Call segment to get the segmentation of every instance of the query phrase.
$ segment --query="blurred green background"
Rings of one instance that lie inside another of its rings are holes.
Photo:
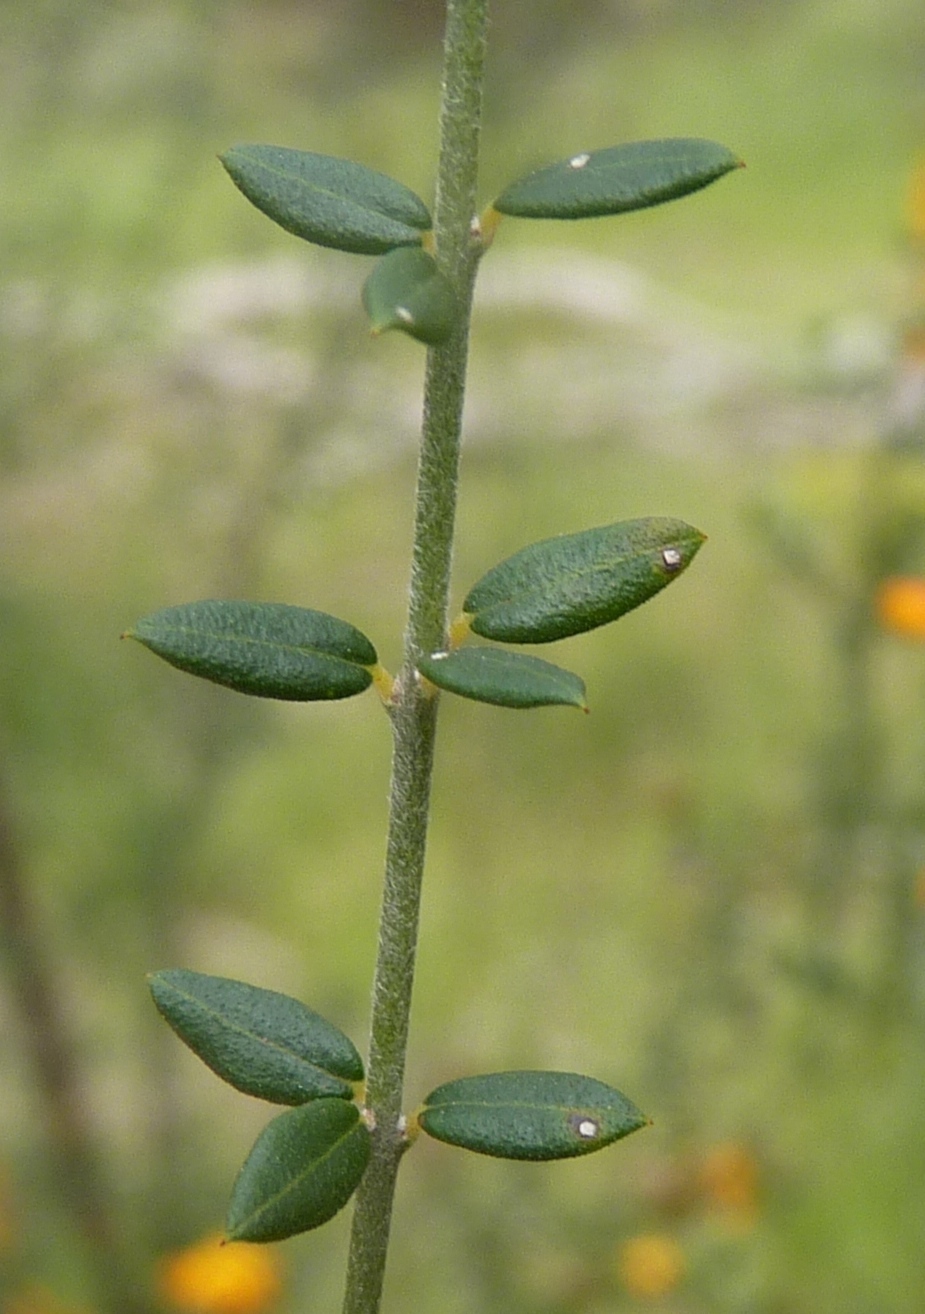
[[[712,136],[742,153],[748,168],[677,206],[579,225],[506,221],[483,268],[477,304],[457,555],[457,600],[487,567],[529,540],[639,514],[679,515],[711,539],[686,579],[626,620],[549,652],[587,678],[592,712],[511,713],[445,698],[408,1083],[409,1107],[435,1084],[469,1072],[533,1066],[586,1071],[623,1089],[654,1118],[654,1127],[592,1160],[548,1166],[498,1163],[425,1142],[407,1159],[399,1189],[385,1308],[443,1314],[616,1314],[645,1307],[681,1314],[918,1314],[925,1285],[923,974],[925,955],[925,647],[878,624],[874,598],[883,578],[925,575],[925,358],[915,320],[925,307],[925,217],[906,202],[925,143],[925,19],[920,0],[495,0],[484,135],[483,199],[525,170],[573,152],[646,136]],[[363,1043],[375,941],[389,765],[387,722],[372,695],[330,707],[260,704],[182,677],[117,638],[137,617],[166,604],[219,595],[290,601],[341,614],[369,633],[392,670],[400,658],[422,352],[407,338],[368,339],[358,298],[366,261],[301,245],[248,207],[214,159],[235,141],[264,141],[358,158],[432,197],[442,15],[438,0],[166,0],[0,3],[0,674],[0,1127],[0,1274],[5,1314],[157,1311],[156,1259],[219,1228],[233,1174],[270,1110],[227,1089],[183,1050],[153,1012],[144,972],[181,964],[299,995]],[[279,1314],[339,1309],[348,1214],[285,1246]]]

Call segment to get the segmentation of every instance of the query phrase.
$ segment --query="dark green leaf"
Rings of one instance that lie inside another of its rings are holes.
[[[242,1168],[233,1189],[226,1222],[228,1239],[261,1242],[277,1241],[317,1227],[331,1219],[347,1202],[363,1176],[370,1155],[370,1136],[356,1105],[340,1099],[320,1099],[278,1116],[262,1131]]]
[[[463,604],[473,632],[493,640],[524,643],[547,642],[584,632],[616,619],[652,597],[687,567],[706,536],[678,519],[648,518],[623,522],[533,543],[491,569],[470,591]]]
[[[507,215],[535,218],[576,219],[609,215],[653,206],[699,190],[742,164],[741,160],[725,147],[709,140],[681,138],[630,143],[589,153],[581,153],[528,175],[506,188],[494,203],[494,210]]]
[[[352,1042],[339,1029],[292,997],[241,982],[184,970],[167,970],[150,975],[149,986],[158,1009],[179,1037],[220,1077],[242,1092],[276,1103],[298,1105],[320,1097],[353,1098],[353,1083],[363,1079],[363,1063]]]
[[[379,261],[366,281],[363,290],[363,303],[371,322],[374,333],[398,329],[427,344],[434,345],[447,339],[458,317],[456,299],[452,286],[439,269],[433,257],[419,248],[406,247],[391,251]]]
[[[421,1128],[434,1138],[476,1152],[509,1159],[546,1160],[579,1156],[598,1150],[648,1124],[649,1120],[622,1093],[598,1080],[570,1073],[533,1071],[514,1071],[459,1079],[439,1087],[428,1096],[418,1117]]]
[[[264,145],[236,145],[219,158],[235,183],[254,205],[283,228],[297,236],[317,244],[359,254],[378,255],[398,246],[420,244],[422,232],[431,228],[431,217],[424,203],[415,193],[394,179],[352,161],[309,152]]]
[[[446,653],[437,653],[419,660],[419,668],[423,675],[439,688],[482,702],[513,708],[531,708],[548,705],[572,705],[587,711],[584,683],[577,675],[534,657],[497,648],[473,647]]]
[[[296,701],[344,698],[364,691],[373,682],[369,668],[377,665],[376,651],[366,636],[348,623],[325,613],[282,604],[205,601],[163,609],[139,621],[124,637],[134,638],[180,669],[247,694]]]

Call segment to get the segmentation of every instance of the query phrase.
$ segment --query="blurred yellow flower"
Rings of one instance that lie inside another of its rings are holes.
[[[222,1237],[216,1234],[163,1258],[159,1267],[158,1284],[161,1296],[167,1303],[189,1314],[260,1314],[269,1309],[279,1296],[281,1288],[280,1266],[277,1253],[265,1246],[240,1242],[223,1243]]]
[[[742,1226],[751,1227],[757,1218],[759,1199],[759,1168],[753,1153],[744,1145],[730,1142],[718,1144],[708,1151],[701,1164],[700,1175],[701,1188],[706,1198]]]
[[[659,1233],[640,1234],[627,1240],[618,1247],[616,1261],[617,1275],[629,1294],[640,1299],[655,1300],[674,1289],[682,1280],[685,1269],[684,1253],[678,1243],[670,1235]]]
[[[876,614],[881,625],[887,630],[903,636],[918,639],[925,639],[925,578],[896,576],[885,580],[878,589],[875,600]]]
[[[925,242],[925,158],[917,164],[911,175],[906,208],[906,225],[911,236],[916,240]]]

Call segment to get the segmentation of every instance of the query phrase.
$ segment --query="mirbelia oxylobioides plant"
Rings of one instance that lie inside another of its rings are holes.
[[[367,1066],[343,1032],[295,999],[241,982],[182,970],[160,971],[149,979],[156,1006],[183,1041],[223,1079],[247,1094],[290,1107],[263,1130],[235,1181],[227,1218],[228,1238],[272,1242],[325,1224],[356,1192],[344,1314],[373,1314],[379,1308],[399,1161],[420,1133],[477,1153],[522,1160],[552,1160],[595,1152],[647,1124],[648,1119],[623,1093],[599,1080],[564,1072],[515,1071],[460,1077],[430,1091],[410,1114],[403,1113],[403,1086],[437,714],[441,691],[508,708],[587,704],[579,676],[513,648],[469,643],[471,634],[505,645],[541,644],[585,632],[617,619],[649,599],[687,569],[705,536],[680,520],[655,517],[616,523],[534,543],[489,570],[466,594],[458,618],[446,624],[471,302],[476,273],[503,216],[578,220],[646,208],[697,191],[741,164],[727,148],[701,139],[646,141],[578,154],[515,181],[474,219],[487,0],[448,0],[439,160],[434,218],[422,200],[402,184],[355,162],[276,146],[238,146],[221,160],[236,185],[257,208],[294,235],[320,245],[378,258],[362,292],[374,333],[397,328],[428,345],[404,663],[394,680],[381,666],[373,642],[351,623],[322,612],[274,603],[204,601],[167,608],[141,620],[127,633],[176,667],[249,695],[299,701],[341,699],[376,689],[394,735],[389,828]]]

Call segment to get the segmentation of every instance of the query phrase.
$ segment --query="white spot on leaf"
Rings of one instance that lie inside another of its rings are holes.
[[[396,318],[405,324],[413,324],[414,320],[412,312],[407,308],[403,306],[397,306],[395,312]]]
[[[586,153],[577,155],[569,160],[569,167],[576,170],[584,168],[590,160],[590,155]]]
[[[667,547],[662,550],[661,555],[663,564],[666,569],[670,571],[676,570],[682,565],[682,556],[680,550],[674,547]]]
[[[581,1118],[577,1123],[576,1130],[579,1137],[586,1140],[595,1138],[599,1133],[600,1128],[597,1122],[590,1118]]]

